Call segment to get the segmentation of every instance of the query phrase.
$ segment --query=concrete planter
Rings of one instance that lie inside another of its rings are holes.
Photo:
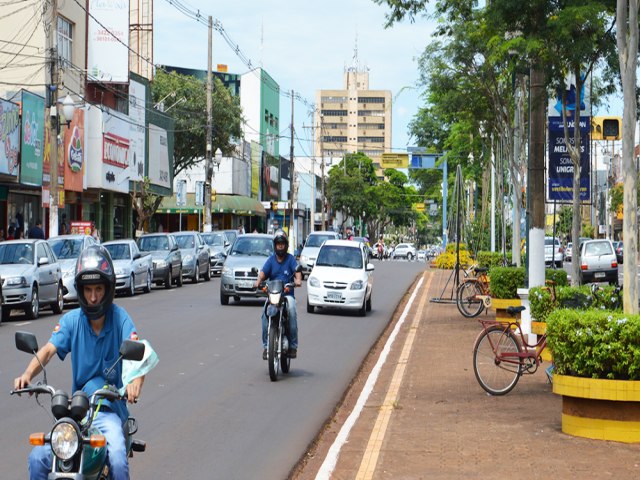
[[[553,374],[553,392],[562,396],[562,431],[569,435],[602,440],[609,440],[627,443],[640,443],[640,381],[609,380],[585,378]]]

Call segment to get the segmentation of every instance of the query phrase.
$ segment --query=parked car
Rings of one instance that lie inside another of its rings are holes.
[[[192,283],[198,283],[201,276],[207,281],[211,280],[210,258],[209,248],[202,238],[199,232],[191,231],[184,231],[173,233],[182,255],[182,276],[191,279]]]
[[[369,259],[373,257],[373,251],[370,244],[369,238],[360,236],[354,236],[352,240],[353,241],[359,242],[363,244],[364,245]]]
[[[313,313],[316,307],[332,307],[346,309],[357,310],[360,315],[365,316],[366,312],[371,310],[374,266],[369,260],[368,253],[364,244],[347,240],[327,240],[320,249],[318,256],[307,283],[307,313]]]
[[[573,246],[572,242],[568,242],[565,248],[564,253],[564,261],[569,262],[571,261],[572,257],[572,252]]]
[[[22,309],[28,319],[35,319],[39,316],[41,307],[50,306],[54,313],[60,314],[64,307],[62,271],[56,257],[48,243],[44,240],[36,239],[22,239],[0,242],[0,278],[2,278],[3,318],[7,318],[12,309]]]
[[[273,252],[273,235],[252,233],[238,236],[231,247],[223,266],[220,284],[220,303],[227,306],[231,296],[236,301],[240,301],[242,297],[253,298],[265,297],[266,293],[259,289],[254,289],[254,284],[262,267],[267,259]]]
[[[393,251],[392,255],[392,259],[405,258],[410,261],[416,258],[417,252],[416,254],[416,249],[414,245],[410,243],[400,243],[396,245]]]
[[[64,302],[77,302],[77,294],[75,286],[75,275],[77,259],[82,251],[88,247],[98,243],[95,238],[89,235],[79,234],[67,234],[50,238],[47,241],[57,258],[62,272]]]
[[[618,241],[616,245],[614,247],[614,252],[615,250],[617,260],[619,264],[623,264],[624,257],[623,252],[623,241]]]
[[[339,239],[339,233],[332,231],[314,231],[309,234],[304,244],[304,246],[301,252],[299,261],[302,271],[303,279],[310,274],[321,246],[326,240],[333,239]]]
[[[564,259],[563,249],[558,238],[549,237],[545,237],[545,266],[552,266],[554,265],[558,268],[562,268],[562,266]]]
[[[595,282],[608,282],[613,285],[618,285],[618,262],[611,241],[607,239],[592,240],[585,241],[581,244],[580,261],[580,284]]]
[[[105,242],[102,244],[109,252],[113,261],[116,277],[116,292],[124,292],[130,296],[135,295],[136,289],[142,289],[146,293],[150,292],[153,279],[153,257],[147,252],[141,252],[138,247],[135,241],[131,239],[124,239]]]
[[[227,229],[219,231],[223,233],[229,243],[229,246],[231,246],[235,240],[238,235],[238,230],[234,229]]]
[[[210,232],[208,233],[202,233],[201,235],[203,239],[208,246],[210,251],[210,267],[212,276],[216,274],[220,275],[222,271],[222,266],[227,255],[227,249],[230,245],[225,234],[222,232]]]
[[[174,284],[180,287],[183,285],[182,274],[182,256],[177,243],[173,235],[169,233],[152,233],[143,235],[137,240],[137,244],[140,251],[149,253],[152,258],[153,268],[153,282],[157,285],[163,285],[167,289],[171,288]]]

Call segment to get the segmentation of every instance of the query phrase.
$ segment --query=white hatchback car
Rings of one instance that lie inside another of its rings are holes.
[[[368,253],[363,243],[346,240],[326,240],[320,249],[316,261],[307,281],[307,313],[313,313],[316,307],[330,307],[355,310],[363,317],[371,309],[374,265],[368,262]]]

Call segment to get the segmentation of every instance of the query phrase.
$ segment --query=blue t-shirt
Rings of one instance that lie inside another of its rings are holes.
[[[278,262],[275,254],[272,254],[266,261],[262,268],[262,270],[268,280],[281,280],[285,283],[291,282],[298,266],[294,256],[290,254],[286,255],[282,263]],[[288,295],[294,296],[294,289],[290,288],[287,294]]]
[[[122,362],[118,362],[108,379],[104,377],[107,371],[119,357],[119,349],[122,342],[128,339],[137,340],[138,336],[132,320],[124,309],[112,303],[105,316],[105,323],[99,335],[94,332],[87,317],[80,308],[71,311],[62,316],[49,341],[56,347],[59,358],[63,361],[67,354],[72,352],[72,392],[82,389],[89,396],[108,383],[122,388]],[[111,402],[103,400],[102,405],[109,407],[118,414],[124,423],[129,415],[125,401]]]

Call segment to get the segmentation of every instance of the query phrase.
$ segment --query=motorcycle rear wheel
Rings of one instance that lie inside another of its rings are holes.
[[[279,342],[280,336],[280,332],[277,326],[273,325],[269,330],[268,347],[268,362],[269,374],[271,381],[277,381],[280,365]]]

